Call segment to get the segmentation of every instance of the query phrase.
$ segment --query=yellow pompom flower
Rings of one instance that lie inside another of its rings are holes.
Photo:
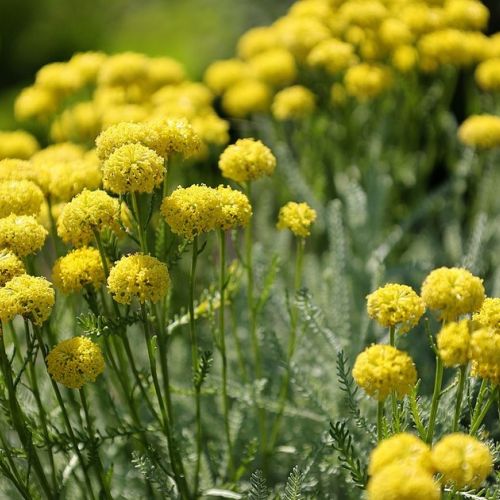
[[[418,58],[418,52],[413,46],[409,45],[402,45],[394,49],[392,56],[392,64],[396,69],[402,73],[407,73],[417,66]]]
[[[226,113],[235,118],[244,118],[254,113],[262,113],[268,111],[272,97],[271,90],[269,86],[265,83],[255,79],[245,79],[230,87],[224,94],[222,100],[222,107]]]
[[[38,215],[42,204],[44,200],[44,196],[42,191],[34,182],[27,180],[12,180],[10,181],[0,181],[0,217],[5,217],[11,214],[22,215]]]
[[[9,251],[0,251],[0,287],[2,287],[9,281],[13,278],[20,275],[25,274],[25,268],[23,262],[13,253]]]
[[[432,475],[426,469],[405,463],[395,463],[386,467],[381,471],[370,479],[367,488],[367,500],[439,500],[441,497],[441,489],[438,483],[434,480]]]
[[[125,86],[146,81],[148,72],[148,58],[142,54],[131,52],[123,52],[109,57],[102,63],[98,76],[98,84],[101,86]]]
[[[147,66],[147,81],[152,88],[156,89],[165,85],[178,84],[182,82],[186,77],[185,70],[182,64],[170,57],[157,57],[148,59]]]
[[[481,306],[480,310],[473,315],[473,320],[477,323],[482,327],[491,328],[500,333],[500,298],[486,298],[483,302]]]
[[[478,378],[491,381],[495,385],[500,385],[500,364],[496,363],[490,364],[479,363],[475,361],[472,361],[471,368],[471,376]]]
[[[37,152],[32,156],[31,161],[37,166],[46,163],[51,163],[71,161],[82,159],[85,154],[85,149],[80,145],[69,142],[63,142],[65,143],[54,144],[43,149]]]
[[[75,92],[84,86],[85,82],[81,74],[74,65],[62,62],[57,62],[44,65],[37,72],[34,86],[46,89],[54,93],[55,95],[63,97]]]
[[[281,230],[288,229],[296,236],[302,238],[307,238],[310,234],[310,227],[316,219],[317,215],[315,210],[306,203],[289,202],[280,209],[278,216],[277,228]]]
[[[482,62],[477,67],[475,73],[475,80],[477,84],[483,91],[496,92],[500,91],[500,58],[493,58]]]
[[[276,159],[271,150],[260,141],[250,138],[238,139],[235,144],[230,145],[224,150],[219,159],[219,167],[224,177],[228,178],[240,183],[246,182],[258,179],[264,176],[271,176],[275,170],[276,164]]]
[[[389,283],[378,289],[367,296],[367,307],[368,315],[384,327],[395,327],[399,325],[399,333],[402,334],[406,333],[412,328],[417,325],[421,317],[425,311],[425,306],[423,301],[412,288],[406,285],[396,284]]]
[[[104,371],[105,365],[103,356],[99,345],[84,337],[74,337],[63,341],[56,345],[49,353],[46,359],[48,371],[52,378],[57,382],[71,389],[80,389],[87,383],[94,382],[99,375]]]
[[[215,229],[221,217],[219,199],[217,195],[217,190],[204,185],[193,185],[186,188],[179,187],[163,200],[161,207],[161,213],[165,218],[173,233],[178,234],[186,239],[190,240],[202,233],[211,231]]]
[[[195,116],[191,121],[192,126],[194,131],[204,143],[219,145],[225,145],[230,141],[229,130],[230,125],[228,121],[221,118],[213,112],[207,113],[207,114]]]
[[[470,356],[472,360],[478,363],[478,365],[496,365],[500,367],[500,333],[490,328],[480,328],[472,333],[470,341]]]
[[[460,126],[458,132],[458,137],[462,143],[470,147],[481,149],[492,149],[500,146],[500,117],[492,115],[483,114],[481,115],[473,115],[466,119]]]
[[[109,291],[115,301],[124,304],[130,304],[135,297],[142,303],[149,301],[155,303],[162,299],[166,294],[170,285],[170,278],[166,264],[151,256],[138,253],[123,257],[117,262],[116,262],[110,272],[107,283]]]
[[[406,432],[397,434],[380,442],[375,449],[371,452],[369,464],[369,475],[373,476],[379,473],[388,466],[397,463],[420,468],[427,471],[431,476],[434,472],[434,468],[431,457],[431,450],[429,446],[420,439],[412,434]]]
[[[24,88],[14,102],[14,112],[16,119],[21,121],[35,118],[37,119],[46,118],[55,112],[58,105],[57,97],[49,90],[35,86]]]
[[[110,106],[103,111],[101,116],[102,126],[102,131],[112,126],[122,122],[137,123],[145,122],[150,116],[150,112],[149,108],[138,104],[122,104],[118,105]]]
[[[52,140],[56,142],[73,141],[83,143],[90,143],[94,141],[101,129],[101,111],[94,101],[86,101],[80,102],[64,110],[51,125],[50,135]]]
[[[451,322],[445,325],[440,331],[437,336],[437,346],[440,358],[441,358],[445,367],[450,367],[460,365],[466,365],[469,361],[469,350],[471,337],[470,332],[470,322],[466,319],[459,322]]]
[[[256,78],[274,87],[280,87],[288,85],[296,79],[297,75],[297,69],[294,57],[289,51],[283,48],[275,48],[257,55],[248,60],[250,71]]]
[[[132,143],[126,144],[116,149],[105,161],[103,165],[103,184],[104,188],[115,193],[120,194],[131,192],[151,193],[163,180],[165,173],[164,159],[154,151],[138,143]]]
[[[248,59],[260,53],[279,46],[279,39],[277,31],[274,27],[266,26],[261,27],[256,27],[249,30],[240,37],[237,47],[237,53],[240,58],[244,59]]]
[[[99,232],[105,228],[116,229],[117,223],[119,219],[120,208],[118,200],[108,195],[105,191],[99,190],[92,191],[84,190],[67,204],[63,208],[57,222],[57,233],[64,241],[78,247],[88,244],[94,237],[94,231]]]
[[[479,1],[475,0],[446,0],[444,7],[444,12],[448,25],[457,28],[464,30],[482,30],[486,28],[489,20],[489,9]]]
[[[154,134],[158,135],[161,146],[161,150],[165,151],[167,155],[178,154],[184,157],[189,157],[195,155],[199,149],[201,144],[201,140],[194,130],[190,123],[184,118],[177,119],[153,119],[143,125]]]
[[[246,227],[252,215],[252,208],[248,198],[245,194],[228,186],[224,186],[220,185],[217,189],[216,193],[220,207],[218,211],[219,218],[217,225],[224,230],[234,229],[238,227]]]
[[[226,91],[230,87],[242,80],[250,76],[249,68],[247,64],[240,60],[236,59],[229,59],[216,61],[209,66],[205,72],[204,77],[204,81],[207,85],[216,95],[220,95]]]
[[[432,453],[432,457],[435,468],[442,476],[442,482],[460,489],[467,487],[472,488],[478,488],[489,474],[492,470],[492,457],[489,448],[484,444],[473,437],[462,433],[454,433],[446,436],[439,441],[433,448]]]
[[[384,45],[390,48],[394,48],[412,43],[414,36],[406,23],[397,18],[386,18],[381,24],[378,31],[379,36]]]
[[[338,15],[345,19],[349,24],[353,24],[365,28],[377,28],[380,24],[387,16],[387,9],[383,3],[376,0],[351,0],[346,2],[339,8]]]
[[[40,187],[43,193],[47,193],[50,180],[50,174],[44,169],[40,169],[37,165],[30,161],[14,159],[4,159],[0,161],[0,181],[15,180],[28,180],[33,182]]]
[[[438,311],[440,318],[447,321],[455,320],[460,316],[464,314],[473,313],[480,309],[485,297],[484,287],[481,279],[472,275],[468,270],[461,268],[452,268],[442,267],[432,271],[425,279],[421,291],[421,296],[428,308]]]
[[[99,71],[103,64],[107,58],[106,53],[89,51],[87,52],[75,53],[68,62],[69,66],[78,72],[81,79],[85,84],[91,84],[95,83]]]
[[[345,70],[358,62],[358,58],[355,53],[355,47],[349,43],[344,42],[336,39],[328,39],[321,42],[311,50],[307,58],[307,62],[309,66],[324,68],[329,74],[334,75]]]
[[[35,217],[27,215],[18,215],[12,214],[8,216],[0,219],[0,249],[10,250],[18,256],[21,257],[38,252],[43,246],[48,233],[43,226],[38,223]]]
[[[22,274],[14,277],[3,286],[0,290],[0,319],[4,321],[11,321],[17,314],[31,320],[36,325],[41,325],[49,317],[55,302],[55,294],[53,289],[51,283],[42,277],[36,277],[25,274]]]
[[[0,131],[0,160],[5,158],[28,159],[39,149],[39,144],[35,137],[28,133],[22,130],[18,130],[14,131]]]
[[[348,94],[355,97],[360,100],[366,100],[374,98],[389,88],[392,82],[392,77],[390,69],[381,65],[362,63],[347,69],[344,79],[345,86]]]
[[[272,111],[273,115],[276,119],[281,121],[286,120],[298,120],[309,115],[314,111],[315,105],[315,96],[310,90],[303,86],[299,85],[295,85],[284,89],[278,92],[275,96],[272,105]]]
[[[368,395],[380,401],[384,401],[393,390],[400,399],[409,393],[416,382],[417,374],[413,361],[408,354],[389,345],[380,345],[376,344],[369,347],[359,354],[355,362],[352,373],[355,381]]]
[[[97,249],[85,247],[74,250],[55,261],[52,271],[52,276],[55,286],[60,289],[63,293],[67,294],[80,291],[85,286],[91,285],[96,288],[105,281],[104,271],[100,255]]]

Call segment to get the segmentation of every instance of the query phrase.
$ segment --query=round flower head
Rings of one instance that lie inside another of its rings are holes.
[[[161,149],[165,151],[167,155],[176,153],[188,158],[197,152],[201,145],[200,139],[193,129],[190,123],[185,118],[180,119],[155,119],[148,122],[144,125],[146,127],[159,137],[161,145]]]
[[[63,341],[58,344],[51,350],[46,359],[47,363],[48,371],[52,378],[59,383],[71,389],[81,389],[87,382],[94,382],[99,375],[103,372],[105,367],[104,360],[100,347],[89,339],[84,337],[75,337]]]
[[[54,285],[63,292],[67,294],[81,290],[84,286],[91,285],[97,288],[105,279],[104,271],[98,249],[84,247],[73,250],[65,256],[58,258],[53,267],[52,273]]]
[[[395,463],[386,467],[370,479],[367,488],[367,500],[439,500],[441,497],[441,489],[438,483],[434,481],[433,476],[427,470],[420,467],[405,463]]]
[[[219,145],[226,145],[229,141],[229,122],[221,118],[213,112],[212,112],[199,116],[197,116],[192,119],[192,128],[204,143]]]
[[[44,163],[53,163],[71,161],[75,161],[84,158],[85,154],[85,150],[82,146],[69,142],[63,142],[65,143],[56,144],[49,146],[35,153],[31,159],[33,163],[37,166]]]
[[[179,187],[163,200],[161,207],[161,212],[173,232],[180,235],[186,239],[190,240],[202,233],[211,231],[215,229],[221,216],[219,199],[217,194],[217,190],[203,185],[193,185],[186,188]]]
[[[141,82],[147,78],[148,66],[148,58],[142,54],[131,52],[123,52],[109,57],[104,61],[100,68],[98,75],[98,84],[101,86],[125,86]]]
[[[32,216],[21,215],[19,216],[13,214],[0,219],[0,249],[4,249],[9,250],[21,257],[38,252],[42,247],[48,234],[45,228],[37,222],[37,220]]]
[[[141,304],[147,300],[155,303],[162,299],[167,293],[170,283],[170,279],[167,266],[157,259],[148,255],[138,254],[131,255],[122,257],[113,267],[110,272],[108,279],[108,288],[115,301],[124,304],[130,304],[135,296]]]
[[[458,130],[458,136],[461,142],[466,145],[474,148],[483,149],[492,149],[500,146],[500,117],[496,116],[483,114],[484,115],[473,115],[466,119],[460,126]]]
[[[490,328],[480,328],[472,333],[470,341],[470,357],[480,365],[488,364],[491,365],[496,365],[500,366],[500,333]]]
[[[229,116],[237,118],[244,118],[255,113],[263,113],[268,111],[272,97],[270,87],[265,83],[255,79],[245,79],[231,86],[224,94],[222,100],[222,107]]]
[[[308,88],[298,85],[296,85],[282,90],[275,95],[272,107],[272,111],[273,115],[276,119],[281,121],[286,120],[297,120],[309,115],[312,113],[315,107],[315,96]]]
[[[421,291],[421,296],[428,308],[439,311],[440,318],[447,321],[451,320],[455,320],[461,315],[475,312],[479,310],[484,300],[484,288],[481,279],[472,275],[468,270],[461,268],[452,268],[442,267],[432,271],[425,279]]]
[[[500,298],[486,298],[482,304],[481,309],[473,315],[473,320],[477,323],[482,327],[491,328],[500,332]]]
[[[494,59],[489,59],[479,64],[476,69],[475,74],[475,81],[480,88],[485,91],[496,92],[500,91],[500,58],[492,58]]]
[[[272,27],[265,26],[261,27],[256,27],[249,30],[241,36],[238,42],[237,49],[238,56],[244,59],[249,59],[257,54],[279,46],[279,40],[277,31]]]
[[[384,327],[395,327],[399,324],[399,333],[403,334],[407,332],[416,325],[425,311],[425,306],[423,301],[412,288],[406,285],[394,284],[387,284],[367,296],[367,305],[368,315]]]
[[[0,160],[5,158],[28,159],[40,148],[36,138],[27,132],[20,130],[15,131],[0,131]]]
[[[399,433],[380,442],[370,455],[369,470],[369,474],[373,476],[379,473],[386,467],[396,463],[422,468],[432,475],[434,473],[434,469],[431,458],[431,452],[430,447],[417,437],[409,433]]]
[[[348,68],[359,61],[355,53],[355,47],[349,43],[343,42],[336,39],[327,39],[318,44],[308,55],[307,62],[310,66],[323,68],[329,73],[333,75]]]
[[[9,281],[13,278],[20,275],[25,274],[25,268],[23,263],[14,253],[7,251],[0,251],[0,287],[2,287]]]
[[[280,87],[285,86],[291,83],[296,79],[297,73],[297,69],[294,57],[289,51],[283,48],[275,48],[259,54],[249,59],[248,63],[251,72],[255,75],[257,79],[275,87]]]
[[[204,77],[204,81],[206,84],[215,94],[220,95],[233,85],[249,76],[249,69],[247,64],[237,59],[229,59],[216,61],[209,66],[205,72]]]
[[[239,191],[235,190],[228,186],[221,186],[218,187],[216,192],[220,206],[218,224],[222,230],[227,230],[239,227],[245,227],[248,223],[252,214],[252,208],[247,196]]]
[[[418,61],[418,52],[416,48],[410,45],[401,45],[395,49],[392,55],[392,64],[399,72],[403,73],[407,73],[413,69],[416,65]]]
[[[465,487],[478,488],[492,470],[492,457],[489,448],[484,444],[473,437],[462,433],[454,433],[446,436],[439,441],[434,447],[432,451],[432,457],[436,470],[442,474],[442,482],[460,489]]]
[[[154,151],[138,143],[130,143],[122,146],[116,149],[107,159],[103,165],[103,184],[104,188],[118,194],[123,194],[129,192],[144,192],[151,193],[163,180],[165,174],[164,159]]]
[[[99,232],[105,228],[116,228],[116,222],[119,218],[120,208],[118,200],[108,195],[105,191],[99,190],[91,191],[85,190],[73,198],[73,200],[64,206],[57,222],[57,230],[58,234],[65,242],[73,244],[75,246],[82,246],[88,244],[94,237],[94,231]]]
[[[380,345],[376,344],[369,347],[359,354],[353,368],[353,377],[357,384],[370,396],[380,401],[384,401],[393,390],[400,399],[410,392],[416,381],[417,375],[414,363],[408,354],[389,345]]]
[[[470,324],[468,320],[463,320],[459,322],[452,322],[445,325],[437,335],[437,344],[439,355],[443,362],[444,366],[449,367],[460,365],[466,365],[469,360],[470,332]]]
[[[43,191],[34,183],[27,180],[12,180],[10,181],[0,181],[0,217],[5,217],[11,214],[22,215],[38,215],[44,198]]]
[[[482,379],[490,381],[495,385],[500,385],[500,366],[498,363],[490,364],[480,363],[476,361],[472,361],[471,368],[471,376]]]
[[[366,100],[374,98],[390,87],[392,80],[391,73],[388,68],[378,65],[362,63],[348,69],[344,78],[347,93],[355,97],[360,100]]]
[[[167,57],[158,57],[148,59],[148,82],[151,87],[155,89],[165,85],[181,83],[186,77],[183,65],[174,59]]]
[[[55,294],[51,284],[44,277],[34,277],[23,273],[22,275],[16,276],[6,283],[4,287],[0,289],[0,319],[6,321],[12,320],[17,314],[31,320],[36,325],[40,325],[50,316],[55,300]]]
[[[37,86],[29,86],[31,87],[24,88],[17,97],[14,104],[14,112],[16,119],[22,121],[24,120],[46,118],[56,111],[58,104],[58,100],[56,95],[51,90]]]
[[[258,179],[264,176],[268,176],[272,175],[276,166],[276,159],[271,150],[260,141],[254,139],[249,138],[236,140],[236,143],[228,146],[221,155],[219,161],[219,167],[222,172],[223,177],[228,178],[240,183],[246,182]]]
[[[317,215],[315,210],[310,207],[307,203],[288,202],[287,204],[280,208],[278,219],[277,228],[281,230],[285,229],[289,229],[295,236],[303,238],[310,236],[310,227],[316,219]]]

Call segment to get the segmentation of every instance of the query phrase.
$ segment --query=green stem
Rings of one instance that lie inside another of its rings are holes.
[[[384,407],[385,401],[378,401],[377,410],[377,438],[379,443],[383,438],[384,440],[384,425],[383,421],[384,417]]]
[[[234,466],[232,452],[232,446],[230,433],[229,414],[229,402],[227,390],[227,358],[225,336],[225,296],[226,278],[225,274],[226,260],[226,235],[222,228],[219,232],[219,248],[220,252],[219,259],[219,292],[220,296],[219,315],[219,345],[222,361],[222,402],[224,418],[224,424],[226,441],[228,452],[228,472],[231,477]]]
[[[94,237],[100,255],[103,268],[106,279],[108,278],[109,274],[109,268],[105,252],[102,243],[99,232],[95,229],[93,229]]]
[[[31,431],[29,429],[26,424],[25,417],[21,409],[17,400],[15,389],[13,385],[12,370],[7,357],[3,336],[3,331],[0,337],[0,363],[9,396],[9,404],[12,421],[23,447],[30,461],[33,465],[37,478],[44,493],[48,499],[54,498],[53,493],[47,479],[34,445]]]
[[[471,423],[475,421],[480,411],[484,397],[488,387],[488,381],[485,379],[483,379],[477,396],[475,405],[471,419]]]
[[[399,433],[400,429],[399,414],[398,408],[397,395],[395,391],[391,391],[391,406],[392,428],[394,433]],[[396,342],[395,333],[395,326],[391,324],[389,331],[389,341],[391,346],[395,347]]]
[[[107,483],[102,462],[100,456],[91,417],[86,399],[84,387],[81,387],[79,391],[82,406],[84,410],[88,433],[88,435],[91,441],[92,450],[92,454],[95,458],[98,478],[105,496],[108,499],[112,499],[112,497],[109,486]]]
[[[201,461],[202,436],[201,419],[201,387],[197,380],[197,374],[199,363],[198,343],[195,325],[194,302],[194,291],[198,252],[198,237],[195,235],[192,245],[192,256],[190,277],[189,290],[189,316],[190,334],[193,374],[193,381],[195,392],[196,424],[196,459],[194,485],[194,496],[198,496],[199,477]]]
[[[395,341],[395,326],[393,325],[391,325],[389,330],[389,334],[390,344],[391,346],[395,347],[396,342]]]
[[[24,483],[21,477],[16,464],[12,456],[9,443],[7,441],[1,429],[0,430],[0,441],[2,445],[2,450],[4,453],[10,466],[13,477],[11,479],[13,483],[23,497],[28,500],[32,499],[29,489]]]
[[[442,361],[438,354],[436,357],[436,367],[434,387],[431,405],[431,409],[430,413],[428,430],[426,438],[426,443],[431,444],[433,439],[437,415],[441,394],[442,381],[443,377],[443,373],[444,369]]]
[[[147,241],[147,237],[141,216],[140,210],[139,209],[138,196],[136,192],[131,193],[132,203],[134,213],[137,223],[138,232],[141,249],[145,254],[149,253]]]
[[[498,396],[498,388],[496,388],[491,390],[489,397],[474,421],[471,424],[469,434],[473,436],[476,434],[479,429],[491,406]]]
[[[456,398],[456,402],[453,423],[452,428],[452,432],[457,432],[459,427],[459,423],[461,412],[466,376],[467,365],[464,365],[459,367],[458,374],[459,380]]]

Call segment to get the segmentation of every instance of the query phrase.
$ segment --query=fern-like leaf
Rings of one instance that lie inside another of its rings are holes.
[[[265,478],[261,470],[257,470],[252,473],[250,480],[251,485],[248,493],[246,497],[249,500],[268,500],[268,490]]]
[[[281,500],[303,500],[302,491],[303,477],[300,471],[298,466],[295,466],[289,476],[286,484],[284,493]]]

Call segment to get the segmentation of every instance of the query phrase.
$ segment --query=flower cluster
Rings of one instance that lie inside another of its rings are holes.
[[[13,180],[9,181],[0,181],[0,217],[5,217],[11,214],[20,215],[38,215],[44,200],[44,196],[41,190],[34,182],[26,180]]]
[[[40,147],[36,138],[27,132],[20,130],[15,131],[0,131],[0,160],[7,158],[29,159]]]
[[[310,227],[316,219],[317,215],[315,210],[310,207],[307,203],[288,202],[285,206],[281,207],[278,216],[277,228],[281,230],[284,229],[289,229],[296,237],[305,238],[310,235]]]
[[[40,225],[34,217],[29,215],[18,215],[12,214],[8,216],[0,219],[0,249],[4,249],[9,250],[20,257],[23,257],[37,252],[43,247],[47,234],[48,234],[44,227]]]
[[[466,145],[474,148],[483,149],[492,149],[500,146],[500,117],[492,115],[483,114],[481,115],[473,115],[467,118],[461,125],[458,131],[459,139]]]
[[[2,287],[9,281],[16,276],[20,275],[25,274],[25,268],[23,262],[13,253],[9,251],[2,251],[0,254],[0,287]]]
[[[103,356],[100,347],[89,339],[85,337],[75,337],[63,341],[58,344],[51,350],[46,359],[48,372],[55,381],[71,389],[80,389],[87,383],[95,381],[98,376],[104,371],[105,365]]]

